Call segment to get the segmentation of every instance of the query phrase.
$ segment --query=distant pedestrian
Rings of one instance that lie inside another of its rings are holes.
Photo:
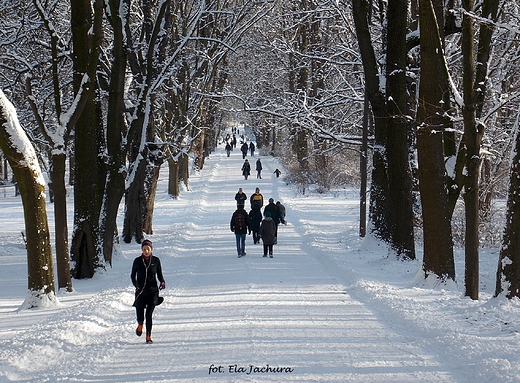
[[[282,205],[280,201],[277,201],[275,205],[276,205],[278,213],[278,217],[279,223],[284,224],[286,227],[287,223],[285,219],[286,215],[286,210],[284,205]]]
[[[269,213],[273,220],[275,224],[275,237],[277,237],[277,231],[278,226],[279,222],[279,214],[278,209],[275,203],[273,198],[270,198],[269,201],[268,205],[265,206],[264,211],[264,216],[266,216],[266,213]],[[277,242],[277,238],[275,240],[275,245]]]
[[[254,245],[260,243],[260,238],[259,234],[260,224],[262,220],[262,214],[260,210],[260,203],[255,201],[252,205],[249,214],[250,222],[250,226],[253,238]]]
[[[141,245],[142,255],[134,259],[131,272],[131,280],[135,288],[135,300],[133,305],[136,309],[137,320],[138,324],[136,331],[136,336],[141,336],[146,317],[146,343],[153,343],[151,338],[152,324],[152,315],[155,307],[163,302],[164,298],[159,297],[159,290],[165,289],[165,280],[162,273],[162,269],[160,259],[152,254],[152,242],[149,240],[144,240]],[[160,285],[156,284],[159,279]]]
[[[249,217],[247,213],[244,209],[243,205],[238,205],[236,210],[233,214],[230,223],[230,227],[231,231],[235,233],[236,241],[236,246],[238,258],[240,258],[246,255],[245,248],[245,243],[246,235],[251,232],[250,227],[250,222]]]
[[[232,147],[230,143],[228,142],[226,142],[225,151],[226,149],[227,157],[230,157],[230,152],[232,151]]]
[[[255,202],[255,201],[259,203],[260,207],[260,209],[263,205],[263,202],[264,204],[262,193],[261,195],[260,190],[258,187],[255,189],[255,193],[251,195],[250,199],[250,203],[252,207]]]
[[[260,225],[259,234],[262,240],[263,244],[263,257],[266,257],[269,253],[269,257],[273,258],[273,245],[276,244],[276,226],[274,221],[271,216],[270,212],[266,212],[264,215],[265,217],[262,221]]]
[[[262,168],[262,164],[260,158],[258,158],[256,162],[257,179],[262,179],[261,174]]]
[[[251,157],[254,157],[255,147],[254,143],[252,141],[249,145],[249,146]]]
[[[247,199],[247,195],[243,192],[242,188],[239,188],[238,191],[235,196],[235,200],[237,201],[237,206],[240,205],[245,206],[245,202]]]
[[[241,150],[243,157],[243,159],[245,159],[247,155],[248,151],[248,144],[244,142],[242,146],[241,145]]]
[[[276,179],[277,177],[278,179],[281,174],[281,171],[279,169],[275,169],[274,174],[276,175]]]
[[[249,159],[245,159],[245,161],[242,167],[242,173],[245,178],[245,180],[247,180],[251,170],[250,164],[248,160]]]

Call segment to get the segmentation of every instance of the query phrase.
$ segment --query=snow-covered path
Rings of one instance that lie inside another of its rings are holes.
[[[348,247],[337,240],[339,232],[357,230],[357,205],[349,206],[335,198],[306,199],[272,174],[278,163],[271,157],[261,157],[264,165],[263,180],[257,180],[254,173],[247,182],[241,175],[242,156],[235,150],[229,159],[219,147],[206,161],[203,171],[192,176],[189,191],[184,191],[178,200],[171,200],[166,193],[166,178],[161,180],[154,216],[154,234],[148,238],[154,242],[154,254],[161,258],[167,284],[164,303],[156,309],[154,316],[153,345],[144,344],[144,339],[135,336],[135,315],[132,307],[133,293],[129,277],[132,259],[140,254],[139,244],[123,244],[112,269],[90,281],[75,281],[76,293],[59,296],[64,307],[30,312],[1,311],[0,382],[265,382],[269,381],[320,382],[466,382],[452,373],[454,368],[435,348],[429,349],[412,334],[404,335],[402,326],[393,327],[393,318],[384,318],[356,297],[352,270],[335,260],[339,253],[349,258]],[[236,255],[234,235],[229,229],[230,217],[236,206],[234,196],[240,186],[249,197],[256,187],[260,188],[266,202],[271,197],[282,202],[287,208],[288,226],[280,226],[273,259],[263,258],[261,245],[253,245],[251,236],[247,237],[246,256],[239,259]],[[17,329],[9,333],[6,328]]]

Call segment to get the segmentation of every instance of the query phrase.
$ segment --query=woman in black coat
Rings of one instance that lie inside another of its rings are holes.
[[[268,252],[271,258],[273,258],[273,245],[276,244],[276,225],[274,221],[271,216],[271,212],[264,212],[265,218],[261,223],[259,231],[259,234],[263,242],[263,253],[264,253],[263,257],[267,257]]]
[[[152,343],[151,336],[152,324],[152,316],[155,306],[161,304],[163,300],[159,295],[159,290],[165,289],[165,281],[162,273],[162,269],[160,259],[152,255],[152,242],[149,240],[144,240],[141,245],[142,251],[142,255],[134,259],[131,274],[131,279],[135,289],[135,300],[133,305],[136,309],[137,320],[138,324],[136,331],[137,337],[142,335],[143,324],[146,316],[146,343]],[[156,284],[159,279],[160,285]]]
[[[249,175],[250,175],[251,168],[248,160],[246,158],[242,167],[242,173],[244,176],[247,181]]]

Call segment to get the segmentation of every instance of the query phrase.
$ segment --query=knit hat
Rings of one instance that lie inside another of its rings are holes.
[[[147,239],[145,240],[141,243],[141,248],[145,246],[149,246],[152,250],[153,248],[153,246],[151,241]]]

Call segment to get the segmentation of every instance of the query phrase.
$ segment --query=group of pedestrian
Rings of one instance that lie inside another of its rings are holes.
[[[245,159],[241,169],[245,180],[247,180],[249,176],[251,173],[251,165],[248,160],[249,159]],[[257,174],[257,179],[262,179],[261,174],[261,173],[263,169],[262,163],[260,158],[258,158],[256,162],[255,167]]]
[[[285,216],[285,207],[277,200],[276,205],[271,197],[262,214],[261,209],[265,203],[258,187],[249,199],[251,209],[248,214],[245,209],[247,196],[240,187],[235,196],[237,208],[232,216],[230,224],[231,231],[235,233],[237,253],[239,258],[246,255],[245,248],[246,235],[252,233],[254,245],[263,242],[263,257],[273,257],[273,247],[277,242],[278,225],[281,223],[286,225]],[[153,343],[151,336],[153,321],[152,316],[156,306],[163,302],[164,298],[159,296],[159,291],[166,288],[160,259],[152,254],[153,246],[151,240],[144,240],[141,244],[141,255],[134,259],[130,277],[135,289],[135,299],[133,305],[136,309],[137,327],[135,331],[137,336],[141,336],[144,328],[146,335],[146,343]],[[246,156],[248,149],[254,158],[255,146],[252,141],[248,146],[245,141],[241,148],[245,162],[241,169],[246,180],[250,174],[251,168]],[[225,148],[228,158],[237,142],[236,135],[227,135]],[[261,179],[262,164],[259,157],[256,162],[257,179]],[[278,178],[281,173],[277,168],[274,173]]]
[[[273,246],[277,243],[278,225],[281,224],[287,225],[285,218],[286,213],[285,208],[279,200],[274,204],[274,199],[270,198],[268,204],[264,207],[262,215],[261,209],[265,203],[258,187],[250,198],[251,209],[248,214],[245,209],[245,203],[247,196],[240,187],[235,196],[237,204],[237,208],[231,217],[230,226],[231,231],[235,233],[237,253],[239,258],[246,255],[245,248],[245,243],[247,234],[252,234],[254,244],[259,244],[261,239],[263,246],[263,257],[269,257],[273,258]]]

